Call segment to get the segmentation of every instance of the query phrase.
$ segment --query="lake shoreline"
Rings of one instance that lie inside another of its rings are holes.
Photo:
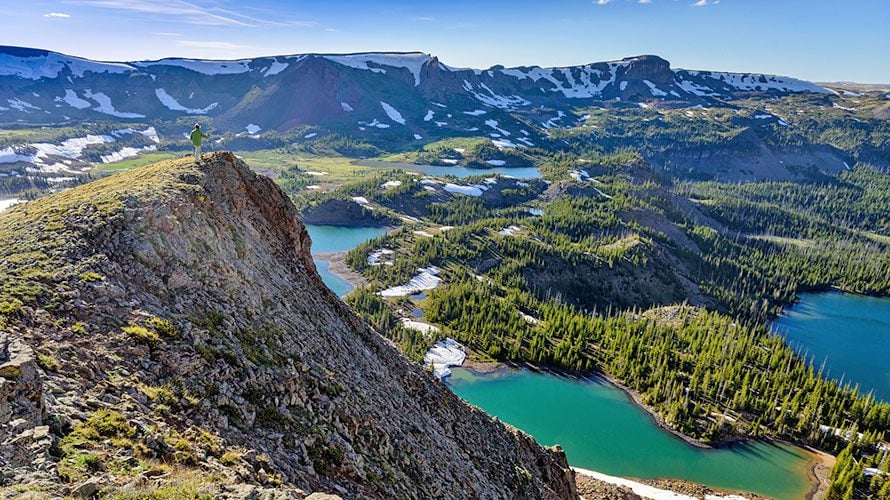
[[[369,284],[361,274],[353,270],[346,264],[345,259],[348,251],[342,251],[340,252],[325,252],[314,254],[313,259],[327,262],[329,265],[328,271],[347,282],[354,288],[365,286]]]
[[[789,444],[800,447],[811,453],[814,458],[809,468],[811,489],[805,497],[809,500],[820,500],[825,497],[831,482],[829,474],[836,461],[836,457],[827,453],[808,446],[805,447],[788,443]]]
[[[726,499],[766,500],[764,496],[749,492],[717,488],[681,479],[670,478],[654,479],[644,479],[609,475],[593,470],[577,467],[572,467],[579,490],[584,491],[591,489],[588,482],[592,481],[612,486],[618,490],[606,491],[596,491],[596,487],[592,488],[594,495],[598,493],[611,495],[631,493],[646,498],[674,498],[681,500],[697,498]]]
[[[682,433],[670,427],[655,410],[643,402],[638,392],[626,386],[607,374],[600,372],[592,372],[584,374],[526,363],[492,362],[482,362],[468,359],[461,367],[479,376],[502,376],[524,368],[539,373],[549,373],[558,376],[578,380],[604,381],[619,389],[638,407],[645,411],[659,428],[690,445],[700,449],[717,449],[728,448],[735,444],[749,441],[753,438],[736,436],[713,443],[707,443]],[[809,489],[805,495],[806,500],[814,500],[823,498],[830,484],[829,473],[836,460],[834,456],[801,443],[796,443],[781,439],[767,438],[758,438],[757,441],[788,445],[804,451],[811,456],[806,467]],[[636,480],[655,486],[674,481],[678,484],[700,484],[677,478],[665,478],[653,480]],[[757,495],[749,492],[748,495]],[[753,498],[764,498],[757,496]]]

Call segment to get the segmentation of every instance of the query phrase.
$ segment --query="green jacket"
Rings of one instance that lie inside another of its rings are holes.
[[[208,137],[208,135],[203,133],[201,130],[196,128],[192,131],[190,135],[190,139],[194,146],[198,147],[202,145],[202,139]]]

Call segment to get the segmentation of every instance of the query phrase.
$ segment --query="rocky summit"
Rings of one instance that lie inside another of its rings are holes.
[[[140,497],[151,491],[155,497],[220,497],[299,498],[311,496],[430,498],[572,498],[578,495],[565,457],[559,449],[543,449],[530,437],[498,422],[460,400],[430,374],[405,359],[322,284],[310,256],[311,241],[290,200],[269,179],[255,174],[231,153],[216,153],[199,162],[179,159],[143,167],[21,205],[0,215],[0,494]]]

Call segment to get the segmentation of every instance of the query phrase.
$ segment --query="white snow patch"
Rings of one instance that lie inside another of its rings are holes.
[[[161,88],[157,88],[155,91],[156,95],[163,105],[169,109],[175,111],[182,111],[188,114],[199,115],[203,115],[214,109],[218,106],[218,102],[213,103],[204,108],[189,108],[182,105],[173,97],[167,93],[165,89]]]
[[[54,53],[48,53],[44,55],[29,56],[25,57],[6,54],[0,54],[0,76],[13,76],[26,79],[37,80],[44,78],[56,78],[64,68],[68,68],[74,76],[83,77],[86,71],[90,71],[94,73],[122,73],[135,70],[131,65],[115,63],[101,63]]]
[[[379,120],[375,118],[372,122],[369,122],[359,121],[358,124],[361,125],[368,127],[374,127],[383,129],[390,128],[390,125],[385,123],[380,122]]]
[[[621,486],[632,490],[635,494],[647,499],[658,500],[695,500],[695,497],[688,496],[671,491],[647,485],[642,483],[619,477],[607,475],[602,473],[582,468],[572,467],[574,471],[582,475],[590,477],[599,481]],[[716,496],[709,496],[709,498],[721,498]]]
[[[545,212],[541,209],[537,208],[528,208],[528,213],[534,216],[543,216]]]
[[[252,60],[218,61],[171,58],[154,61],[149,61],[137,62],[132,65],[143,68],[155,66],[167,66],[180,67],[188,70],[207,75],[234,74],[240,74],[250,72],[249,64]]]
[[[304,135],[304,139],[310,139],[317,136],[318,134],[314,132],[312,133],[311,133]]]
[[[538,319],[521,311],[518,311],[519,316],[527,323],[531,325],[537,325],[541,322]]]
[[[64,102],[68,104],[68,105],[77,109],[84,109],[90,107],[91,105],[89,102],[79,97],[76,92],[70,89],[65,89],[65,97],[56,97],[55,100],[57,102]]]
[[[30,155],[22,154],[17,153],[13,147],[9,147],[0,149],[0,164],[5,163],[28,162],[33,162],[34,157]]]
[[[367,198],[359,196],[355,196],[357,197],[352,197],[352,201],[360,205],[365,205],[369,203],[369,201]]]
[[[2,212],[7,209],[14,205],[18,204],[21,200],[13,198],[15,199],[10,199],[0,200],[0,212]]]
[[[420,135],[415,133],[416,134],[413,134],[415,140],[421,140],[424,138]]]
[[[657,86],[653,83],[647,80],[643,80],[644,83],[649,87],[650,91],[651,94],[656,97],[662,97],[667,95],[667,93],[657,88]]]
[[[487,160],[486,163],[490,165],[500,167],[498,166],[503,166],[507,163],[506,162],[505,160]]]
[[[312,171],[305,171],[304,173],[308,175],[315,176],[323,176],[328,174],[326,172]]]
[[[127,158],[136,157],[141,151],[153,151],[157,150],[157,145],[150,145],[143,148],[125,147],[118,151],[105,155],[100,156],[102,163],[111,163],[123,160]]]
[[[473,116],[478,116],[483,115],[487,113],[487,112],[488,111],[476,109],[478,110],[469,111],[465,111],[462,113],[468,115]]]
[[[400,112],[386,102],[380,101],[382,107],[389,118],[393,121],[402,125],[405,125],[406,121],[403,117]]]
[[[394,254],[393,250],[387,249],[384,248],[370,252],[367,258],[367,263],[372,266],[385,265],[393,265],[393,261],[391,256]]]
[[[462,365],[466,358],[466,354],[462,345],[452,338],[447,338],[437,342],[427,352],[424,357],[424,365],[428,366],[432,365],[434,373],[438,379],[443,379],[451,374],[449,367],[459,366]]]
[[[443,189],[451,193],[460,194],[476,197],[481,196],[483,192],[489,189],[489,187],[485,185],[470,185],[468,186],[450,183],[446,183]]]
[[[498,121],[491,119],[485,121],[485,125],[486,125],[492,128],[504,136],[509,136],[512,134],[511,133],[505,130],[498,127]]]
[[[152,126],[140,132],[144,136],[156,143],[160,143],[160,139],[156,129]]]
[[[376,66],[385,66],[401,68],[405,68],[413,74],[416,87],[420,84],[421,74],[421,67],[431,59],[429,55],[421,53],[364,53],[362,54],[336,55],[323,56],[327,59],[346,66],[358,69],[367,70],[377,73],[386,73],[386,70],[382,68],[369,66],[369,64]]]
[[[824,94],[832,92],[813,83],[788,77],[762,74],[734,73],[699,71],[686,71],[693,76],[699,76],[720,81],[733,88],[740,90],[760,91],[775,90],[786,92],[808,92]]]
[[[572,178],[578,181],[581,181],[590,177],[589,173],[585,170],[573,170],[569,172],[569,174]]]
[[[441,279],[437,276],[441,270],[432,266],[431,267],[418,269],[419,274],[414,277],[406,284],[392,287],[379,292],[379,295],[386,297],[398,297],[412,295],[424,291],[434,289],[441,283]]]
[[[269,77],[280,73],[286,69],[289,65],[289,63],[285,63],[274,61],[270,67],[264,72],[264,77]]]
[[[42,109],[26,101],[16,98],[14,99],[8,99],[7,101],[11,108],[21,111],[29,113],[28,109],[35,110],[39,110]]]
[[[28,144],[0,149],[0,163],[6,163],[25,162],[34,164],[37,168],[28,168],[27,171],[50,173],[65,171],[75,171],[69,165],[71,160],[81,159],[83,150],[89,145],[115,142],[114,137],[106,135],[86,135],[88,136],[68,139],[59,144],[41,143]],[[141,151],[135,148],[124,148],[122,152],[114,153],[109,157],[120,154],[131,156],[135,155],[129,150]],[[52,157],[60,157],[65,158],[67,163],[61,163],[49,159]],[[141,132],[147,136],[151,133],[156,134],[155,129],[151,128]],[[152,151],[157,147],[152,145],[143,149]],[[36,153],[25,152],[34,149]]]
[[[402,185],[402,181],[396,180],[392,180],[394,181],[388,181],[382,184],[381,185],[380,187],[384,189],[388,189],[387,188],[400,186]]]
[[[463,88],[474,96],[478,100],[484,104],[493,107],[501,109],[514,109],[518,106],[528,106],[532,103],[517,95],[506,96],[497,94],[484,83],[479,83],[479,87],[486,92],[477,92],[474,88],[472,84],[465,80]]]
[[[519,226],[513,225],[509,225],[511,226],[506,227],[498,232],[499,235],[508,236],[513,236],[518,233],[522,230]]]
[[[349,104],[345,102],[341,102],[340,104],[342,109],[347,112],[350,112],[354,111],[353,107]]]
[[[428,335],[432,333],[436,333],[440,331],[439,327],[425,323],[411,320],[407,318],[400,318],[403,328],[419,331],[423,333]]]
[[[258,125],[251,123],[246,126],[245,129],[249,134],[255,134],[262,130]]]
[[[514,143],[509,140],[505,139],[496,139],[491,142],[499,149],[510,148],[514,148],[519,147]]]
[[[91,99],[99,105],[92,109],[98,112],[121,118],[142,118],[145,116],[137,113],[125,112],[120,112],[116,110],[111,101],[110,97],[103,93],[99,92],[93,92],[90,90],[85,90],[85,96],[89,99]]]

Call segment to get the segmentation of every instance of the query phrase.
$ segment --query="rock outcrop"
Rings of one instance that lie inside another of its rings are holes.
[[[202,493],[222,497],[304,497],[313,492],[349,497],[462,498],[576,498],[573,478],[562,451],[542,449],[531,437],[499,423],[460,400],[428,373],[410,363],[323,286],[310,256],[310,239],[288,198],[268,179],[258,176],[230,153],[217,153],[198,163],[184,158],[137,169],[15,207],[0,215],[0,492],[38,491],[54,495],[128,494],[153,490],[172,497]]]
[[[391,218],[377,213],[364,207],[360,204],[351,200],[335,199],[327,199],[316,205],[308,208],[301,214],[302,220],[308,224],[328,225],[350,227],[374,227],[397,226],[399,222]]]

